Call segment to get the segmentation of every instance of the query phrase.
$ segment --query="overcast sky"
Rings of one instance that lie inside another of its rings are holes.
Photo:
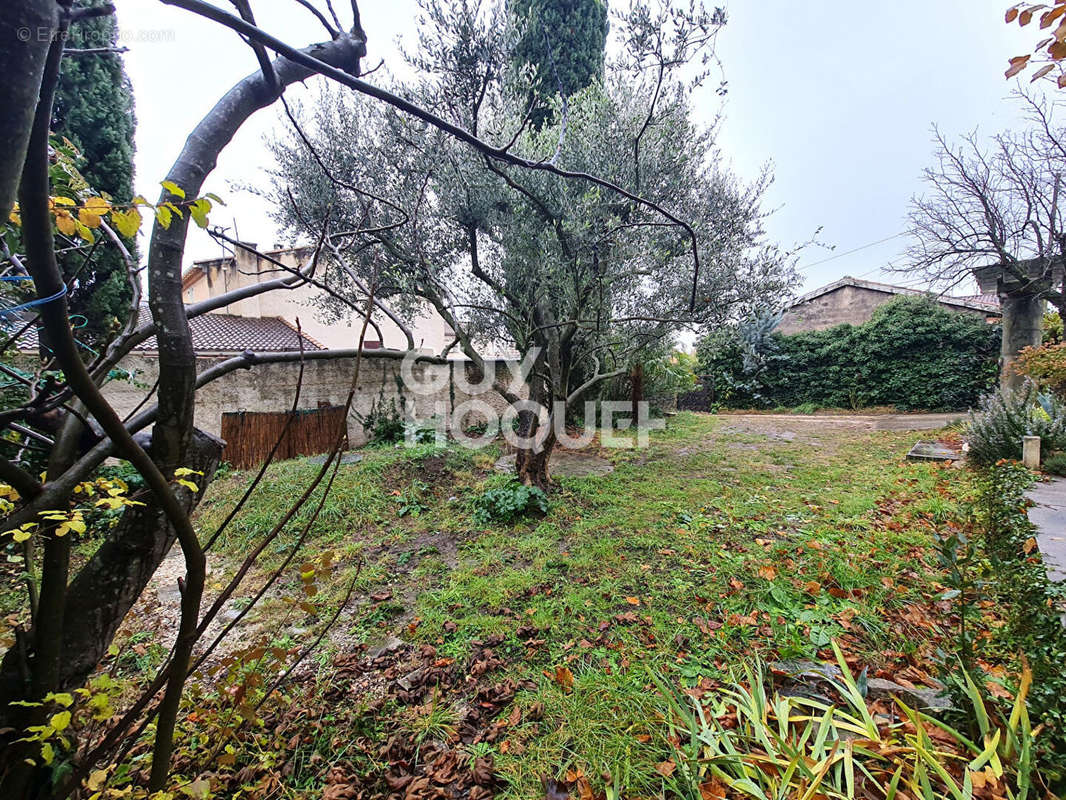
[[[833,0],[738,0],[727,5],[729,20],[717,46],[729,88],[723,101],[711,90],[700,96],[699,109],[709,118],[721,108],[726,118],[720,137],[723,153],[741,176],[754,177],[764,163],[772,162],[776,180],[768,195],[769,207],[776,209],[767,226],[772,237],[786,246],[808,239],[821,226],[820,242],[831,249],[809,248],[800,260],[804,292],[846,275],[903,282],[903,276],[882,274],[882,267],[899,258],[908,241],[902,234],[910,196],[921,192],[921,171],[932,162],[931,126],[935,123],[951,137],[976,129],[987,135],[1019,124],[1019,110],[1002,75],[1008,58],[1031,49],[1033,33],[1004,25],[1005,0],[898,0],[843,3]],[[252,52],[224,28],[151,0],[118,0],[118,18],[137,109],[137,191],[152,200],[189,131],[231,85],[256,67]],[[225,151],[204,189],[221,195],[229,205],[212,215],[212,223],[235,227],[241,239],[269,247],[277,240],[263,203],[232,184],[266,182],[262,170],[271,163],[262,138],[282,124],[275,109],[258,113]],[[360,6],[368,39],[368,66],[401,61],[395,39],[414,37],[417,14],[414,0],[364,1]],[[324,38],[318,23],[291,0],[252,0],[261,27],[298,46]],[[193,232],[186,253],[188,260],[218,255],[219,247],[200,231]]]

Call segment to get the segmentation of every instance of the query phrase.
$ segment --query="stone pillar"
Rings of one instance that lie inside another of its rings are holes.
[[[1023,463],[1026,468],[1033,470],[1039,470],[1041,459],[1041,438],[1037,436],[1023,436]]]
[[[1012,293],[1001,295],[1003,317],[1002,328],[1002,340],[1000,364],[1001,371],[1000,378],[1001,387],[1008,389],[1017,389],[1024,383],[1024,378],[1013,371],[1013,363],[1020,351],[1029,346],[1040,346],[1042,338],[1042,320],[1046,302],[1042,297],[1028,293]]]

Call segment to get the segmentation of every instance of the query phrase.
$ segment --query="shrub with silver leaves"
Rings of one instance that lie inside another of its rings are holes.
[[[969,432],[967,436],[970,460],[977,464],[988,465],[1003,459],[1021,460],[1022,454],[1022,437],[1029,435],[1042,437],[1042,453],[1066,449],[1066,406],[1052,395],[1039,393],[1036,384],[1028,380],[1021,389],[995,391],[982,399],[977,412],[971,412]]]

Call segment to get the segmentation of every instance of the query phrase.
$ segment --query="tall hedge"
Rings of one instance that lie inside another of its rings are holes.
[[[701,375],[717,389],[719,403],[732,406],[791,407],[808,404],[826,407],[855,408],[888,405],[904,410],[963,410],[975,404],[979,397],[995,385],[1001,328],[973,315],[949,311],[927,297],[898,297],[876,309],[870,321],[858,326],[846,325],[788,336],[775,333],[764,346],[761,369],[755,374],[745,373],[743,362],[744,335],[717,333],[700,343]]]
[[[118,203],[129,203],[133,196],[133,167],[135,122],[132,89],[124,67],[123,57],[117,53],[93,53],[63,58],[55,99],[53,131],[57,136],[69,139],[81,153],[83,160],[77,167],[93,191],[105,193]],[[80,340],[106,338],[127,320],[132,294],[123,257],[105,240],[87,267],[79,254],[60,255],[60,265],[68,280],[77,275],[69,299],[72,313],[84,317],[85,327],[78,330]],[[112,48],[118,44],[118,27],[113,13],[81,20],[71,26],[67,47],[74,49]],[[106,0],[90,0],[79,5],[98,8],[107,4]]]

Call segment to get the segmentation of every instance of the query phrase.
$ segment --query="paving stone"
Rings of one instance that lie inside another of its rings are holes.
[[[372,659],[380,656],[386,653],[392,652],[404,646],[405,642],[403,640],[389,634],[381,644],[369,650],[368,657]]]
[[[935,689],[920,687],[912,688],[906,687],[889,680],[873,677],[867,679],[867,699],[886,699],[894,695],[909,706],[928,713],[932,713],[949,710],[953,707],[949,697],[942,692]]]
[[[1029,519],[1037,529],[1036,536],[1039,549],[1043,557],[1049,578],[1058,581],[1066,581],[1066,479],[1060,478],[1035,484],[1026,496],[1035,504],[1029,509]]]

